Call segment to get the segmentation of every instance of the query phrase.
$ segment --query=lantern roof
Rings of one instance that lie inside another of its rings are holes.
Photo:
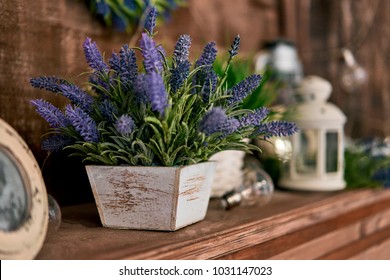
[[[332,91],[332,86],[329,81],[317,76],[306,76],[299,85],[296,91],[296,98],[298,102],[297,109],[297,124],[318,122],[318,126],[321,126],[321,122],[330,122],[343,125],[346,121],[346,117],[338,107],[327,101]]]

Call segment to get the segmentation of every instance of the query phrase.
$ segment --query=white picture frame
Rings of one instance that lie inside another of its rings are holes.
[[[34,259],[39,252],[42,246],[46,236],[48,225],[48,202],[46,189],[40,169],[36,160],[31,151],[25,142],[13,128],[8,124],[4,120],[0,119],[0,259]]]

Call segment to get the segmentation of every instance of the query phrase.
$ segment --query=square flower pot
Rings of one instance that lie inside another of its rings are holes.
[[[127,229],[173,231],[204,219],[207,211],[214,176],[215,162],[206,162],[187,166],[169,167],[119,166],[107,166],[87,165],[86,169],[103,227]]]

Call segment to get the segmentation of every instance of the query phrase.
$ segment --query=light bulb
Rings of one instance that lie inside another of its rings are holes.
[[[59,206],[56,200],[49,194],[48,195],[48,208],[49,220],[47,236],[51,235],[57,231],[60,226],[62,217],[61,211]]]
[[[341,80],[341,85],[344,90],[350,93],[352,93],[359,89],[367,80],[367,73],[364,68],[357,63],[352,53],[349,49],[342,49],[342,54],[345,61],[345,65],[342,69]]]
[[[257,165],[250,164],[250,166],[245,167],[243,173],[244,175],[243,184],[238,188],[228,192],[222,196],[221,201],[223,209],[230,209],[235,207],[239,205],[243,206],[264,205],[268,203],[271,199],[274,191],[274,185],[272,180],[268,173],[261,168],[258,163]]]

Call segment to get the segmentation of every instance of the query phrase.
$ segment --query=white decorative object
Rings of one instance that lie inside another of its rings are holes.
[[[13,128],[0,118],[0,259],[33,259],[39,252],[43,244],[47,232],[48,224],[48,203],[46,190],[40,169],[31,151],[25,142]]]
[[[216,162],[216,168],[214,182],[213,181],[211,196],[214,197],[220,197],[225,194],[225,193],[241,186],[243,182],[243,168],[245,152],[241,151],[231,150],[226,151],[218,152],[209,159]]]
[[[322,78],[317,76],[309,76],[304,78],[297,90],[297,97],[300,102],[297,106],[297,116],[295,121],[300,130],[299,132],[292,136],[292,153],[291,160],[285,165],[279,185],[285,188],[301,190],[322,191],[326,191],[339,190],[345,188],[344,173],[344,126],[346,118],[339,108],[327,101],[332,91],[332,87],[330,83]]]
[[[102,224],[106,227],[128,229],[173,231],[204,219],[209,202],[215,167],[215,162],[207,162],[187,166],[179,167],[108,166],[86,166],[87,171],[95,199]]]

